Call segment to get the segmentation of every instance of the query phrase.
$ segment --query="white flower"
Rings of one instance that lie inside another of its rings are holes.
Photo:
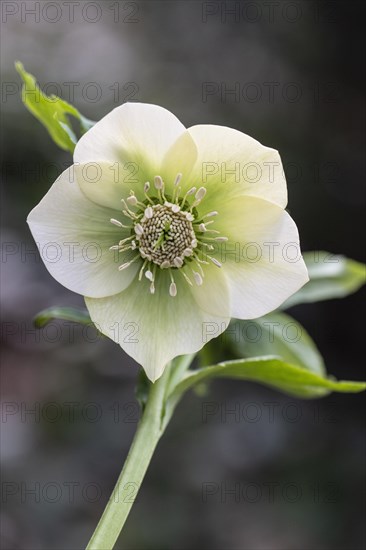
[[[243,319],[257,318],[275,309],[309,279],[301,256],[296,225],[284,209],[287,203],[287,189],[279,154],[239,131],[214,125],[198,125],[187,130],[172,113],[155,105],[128,103],[114,109],[80,139],[74,152],[74,165],[63,173],[27,219],[48,271],[64,286],[84,296],[91,317],[101,331],[115,341],[144,368],[149,378],[154,381],[161,375],[166,364],[175,356],[196,352],[209,340],[225,330],[231,317]],[[59,254],[46,257],[51,242]]]

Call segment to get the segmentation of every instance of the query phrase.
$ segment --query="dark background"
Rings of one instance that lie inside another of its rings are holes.
[[[32,316],[50,305],[83,305],[82,298],[66,290],[51,278],[39,259],[24,219],[71,159],[51,142],[42,126],[23,108],[19,95],[20,82],[12,64],[17,58],[37,77],[45,93],[56,93],[77,106],[84,115],[97,120],[126,99],[161,104],[176,114],[186,126],[204,122],[235,127],[280,151],[288,179],[290,213],[298,224],[303,250],[324,249],[363,261],[365,116],[364,91],[364,2],[312,1],[245,2],[155,1],[77,3],[73,19],[65,2],[2,2],[2,234],[2,349],[2,421],[3,501],[1,518],[4,550],[79,550],[86,545],[113,487],[130,444],[139,414],[133,391],[138,367],[113,343],[62,323],[50,325],[48,331],[32,332]],[[124,549],[301,550],[358,550],[365,547],[363,395],[332,395],[320,401],[299,401],[254,384],[217,381],[203,397],[191,394],[183,400],[157,451],[119,543]],[[309,330],[320,348],[330,372],[340,378],[361,380],[364,351],[362,291],[345,299],[295,307],[291,313]]]

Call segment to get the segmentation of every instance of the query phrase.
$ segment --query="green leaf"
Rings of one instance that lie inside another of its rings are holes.
[[[59,147],[72,153],[74,150],[77,139],[69,119],[70,115],[77,119],[80,125],[80,131],[81,135],[87,131],[95,123],[81,115],[77,109],[64,100],[54,95],[48,96],[44,94],[37,84],[34,76],[26,71],[23,65],[19,61],[15,63],[16,69],[23,81],[22,94],[22,101],[27,108],[47,129],[51,137]]]
[[[310,281],[282,305],[280,309],[285,309],[301,303],[308,303],[337,298],[342,298],[357,291],[366,281],[366,266],[363,264],[340,255],[336,255],[323,251],[305,252],[303,256],[309,272]]]
[[[70,307],[50,307],[40,312],[35,316],[33,320],[36,327],[40,328],[44,327],[48,323],[56,319],[59,320],[69,321],[81,324],[87,325],[93,323],[86,309],[82,310]]]
[[[325,366],[322,358],[314,342],[301,324],[288,315],[278,312],[273,312],[261,318],[249,321],[233,320],[225,334],[230,338],[232,350],[237,357],[252,357],[269,355],[281,357],[285,362],[303,367],[320,375],[325,375]]]
[[[203,368],[196,371],[188,371],[183,379],[174,389],[169,397],[175,400],[186,391],[198,383],[219,377],[223,377],[258,382],[276,389],[293,396],[304,398],[316,398],[325,396],[332,391],[350,393],[357,393],[366,389],[366,383],[346,381],[337,381],[331,378],[325,378],[304,368],[290,364],[277,357],[267,356],[223,362],[213,366]]]

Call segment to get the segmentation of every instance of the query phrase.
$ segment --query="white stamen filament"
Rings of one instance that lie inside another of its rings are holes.
[[[144,271],[145,268],[147,263],[147,260],[145,259],[141,268],[139,272],[138,280],[141,281],[142,279],[142,278]]]
[[[129,208],[125,200],[123,198],[121,201],[125,209],[124,211],[123,209],[123,213],[129,217],[134,220],[138,219],[138,216],[131,210]]]
[[[123,264],[118,267],[118,270],[121,271],[125,269],[131,265],[133,263],[140,257],[138,253],[132,260]]]
[[[190,286],[193,286],[193,284],[187,275],[182,271],[182,274],[185,279]]]

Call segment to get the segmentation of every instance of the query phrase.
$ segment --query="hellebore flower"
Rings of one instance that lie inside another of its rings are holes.
[[[52,276],[67,288],[84,296],[91,318],[101,331],[116,342],[143,367],[152,382],[160,377],[166,364],[175,356],[196,352],[210,339],[222,333],[227,327],[231,317],[246,319],[256,318],[272,311],[309,280],[300,251],[298,231],[294,222],[285,210],[287,202],[287,187],[278,152],[231,128],[209,125],[198,125],[187,130],[172,113],[155,105],[128,103],[113,110],[85,134],[76,145],[73,166],[62,173],[45,196],[29,215],[28,222],[45,264]],[[49,258],[50,242],[58,253]]]

